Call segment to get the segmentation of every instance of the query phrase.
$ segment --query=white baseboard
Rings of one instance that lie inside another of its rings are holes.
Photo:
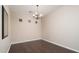
[[[15,44],[27,42],[32,41],[39,40],[43,38],[37,38],[35,39],[25,40],[25,41],[13,42],[10,44]]]
[[[8,54],[9,51],[11,46],[11,42],[7,51]]]
[[[42,39],[48,42],[52,43],[59,46],[63,47],[76,52],[79,52],[79,50],[76,50],[66,46],[58,43],[47,40],[48,39]]]

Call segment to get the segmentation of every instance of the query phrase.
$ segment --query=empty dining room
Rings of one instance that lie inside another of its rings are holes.
[[[79,5],[0,5],[0,53],[78,53],[79,51]]]

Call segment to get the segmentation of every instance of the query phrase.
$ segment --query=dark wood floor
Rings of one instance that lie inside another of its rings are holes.
[[[9,53],[77,53],[75,51],[69,50],[67,49],[56,45],[43,40],[38,40],[34,41],[28,42],[23,43],[15,44],[11,46]]]

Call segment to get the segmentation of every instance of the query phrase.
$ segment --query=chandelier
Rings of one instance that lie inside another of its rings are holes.
[[[38,20],[39,19],[41,19],[42,15],[43,14],[40,14],[38,10],[39,6],[40,5],[36,5],[36,10],[34,14],[33,15],[34,18]]]

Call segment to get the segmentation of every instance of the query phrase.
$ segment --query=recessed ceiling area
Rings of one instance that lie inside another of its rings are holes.
[[[27,13],[32,14],[36,11],[36,5],[9,5],[9,6],[11,13],[20,14],[29,14]],[[39,14],[40,13],[44,16],[52,12],[51,11],[53,12],[55,9],[59,7],[59,5],[39,5],[38,12],[39,10]]]

